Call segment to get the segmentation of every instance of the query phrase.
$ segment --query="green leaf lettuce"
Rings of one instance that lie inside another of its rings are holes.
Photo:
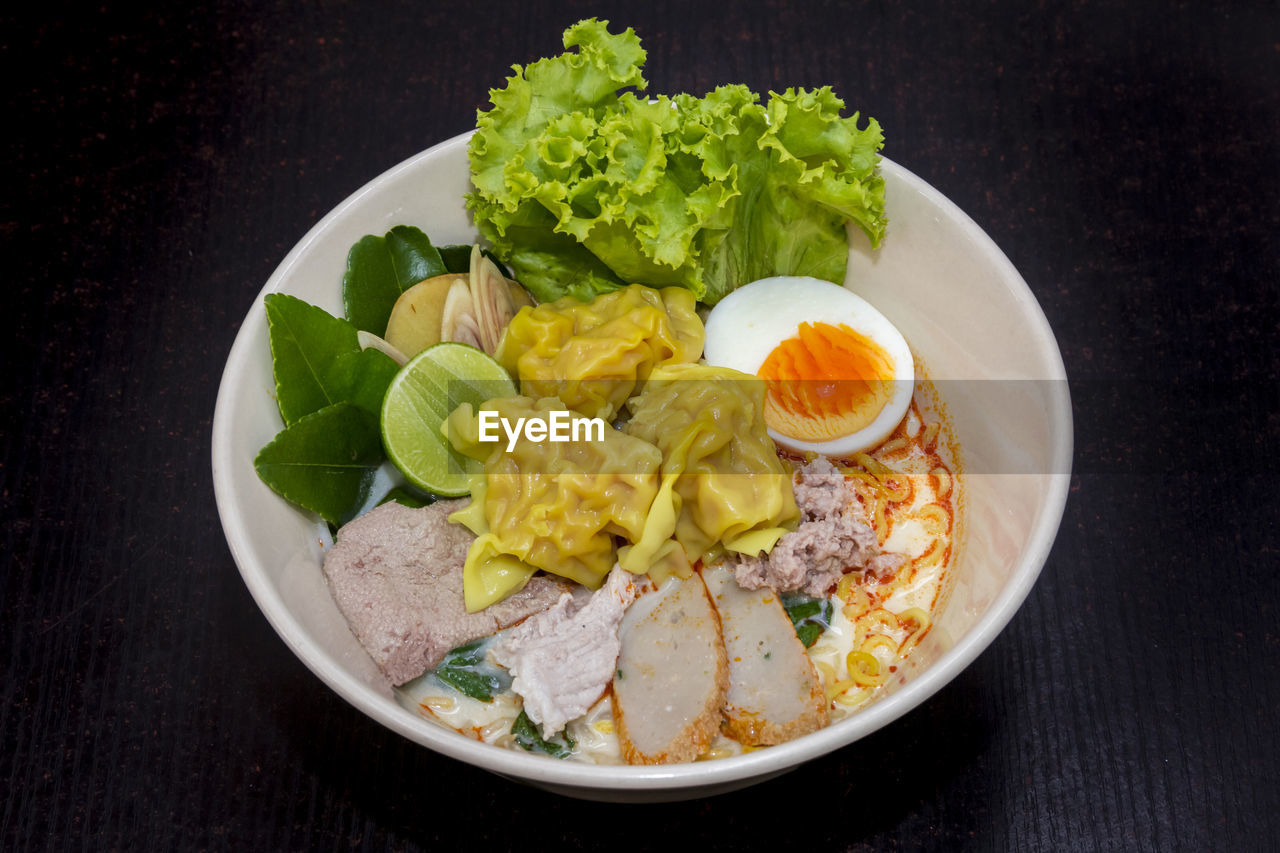
[[[700,301],[713,304],[737,286],[768,275],[795,274],[843,282],[848,249],[845,222],[853,222],[878,246],[885,229],[883,181],[875,171],[884,137],[873,119],[860,128],[858,113],[842,119],[843,102],[828,88],[771,93],[767,105],[743,85],[723,86],[701,98],[685,94],[647,99],[635,96],[648,86],[640,71],[646,55],[632,29],[611,35],[606,23],[590,18],[565,31],[566,53],[516,68],[503,89],[491,91],[493,109],[480,113],[469,151],[474,189],[466,201],[478,228],[525,286],[542,301],[569,294],[585,299],[632,282],[688,287]]]

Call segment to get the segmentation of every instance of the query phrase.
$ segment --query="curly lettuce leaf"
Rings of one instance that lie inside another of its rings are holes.
[[[842,118],[843,102],[828,88],[771,93],[767,106],[744,85],[721,86],[701,99],[687,94],[645,100],[624,89],[647,87],[640,70],[645,54],[632,30],[610,35],[606,23],[591,18],[567,30],[564,45],[578,50],[515,69],[505,88],[491,93],[493,109],[480,113],[469,151],[475,189],[467,198],[476,226],[522,282],[543,301],[570,294],[584,300],[631,282],[688,288],[703,303],[712,304],[741,284],[770,275],[807,275],[842,283],[847,261],[847,221],[859,226],[877,246],[885,233],[883,182],[875,172],[884,138],[874,119],[860,128],[858,114]]]
[[[518,206],[507,185],[506,168],[511,163],[536,163],[542,158],[535,149],[537,136],[551,119],[567,114],[601,112],[616,100],[616,92],[631,85],[642,91],[648,86],[640,71],[646,55],[636,35],[630,29],[617,36],[608,33],[606,23],[590,18],[567,29],[563,39],[565,48],[578,48],[578,52],[542,59],[523,67],[516,64],[505,88],[490,91],[493,110],[479,114],[477,131],[470,142],[474,183],[481,196],[501,200],[508,213]]]
[[[863,129],[858,126],[859,114],[840,118],[844,104],[828,86],[817,90],[789,89],[780,94],[772,92],[767,108],[768,119],[759,135],[757,145],[764,157],[741,157],[742,183],[747,189],[734,207],[734,224],[717,250],[705,259],[709,294],[703,300],[713,304],[737,286],[770,275],[803,275],[843,283],[849,253],[845,222],[853,222],[867,235],[873,247],[880,245],[887,223],[884,212],[883,179],[875,172],[884,138],[878,123],[871,119]]]
[[[528,289],[542,303],[570,294],[585,302],[596,295],[621,288],[622,283],[603,262],[570,236],[554,231],[554,221],[548,211],[536,203],[523,205],[515,214],[496,210],[492,203],[479,199],[471,199],[468,204],[481,231],[510,268],[513,277]]]

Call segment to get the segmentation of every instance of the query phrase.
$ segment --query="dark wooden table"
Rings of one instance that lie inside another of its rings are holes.
[[[1261,850],[1280,844],[1280,594],[1276,443],[1280,440],[1280,17],[1276,4],[997,3],[974,8],[804,2],[605,4],[530,1],[520,4],[343,3],[41,4],[0,13],[5,121],[0,225],[5,301],[0,388],[3,565],[0,588],[0,849],[487,849],[705,847],[794,849]],[[555,798],[434,755],[367,720],[306,671],[267,625],[241,581],[221,533],[210,482],[210,426],[221,368],[239,324],[271,270],[316,220],[367,180],[417,151],[466,129],[513,64],[557,52],[563,27],[593,13],[636,28],[645,41],[652,92],[703,91],[727,81],[761,90],[826,83],[887,129],[886,154],[937,186],[988,231],[1028,280],[1058,336],[1075,396],[1077,453],[1067,514],[1042,577],[1012,624],[972,666],[925,705],[873,736],[756,789],[704,801],[651,807],[604,806]]]

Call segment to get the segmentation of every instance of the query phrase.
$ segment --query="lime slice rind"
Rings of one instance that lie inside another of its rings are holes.
[[[488,355],[468,345],[446,342],[429,347],[410,360],[394,377],[384,398],[381,415],[382,439],[388,457],[411,485],[443,497],[459,497],[469,493],[469,476],[481,470],[481,463],[455,451],[448,442],[441,427],[448,415],[465,401],[477,407],[487,400],[516,395],[515,385],[504,369]]]

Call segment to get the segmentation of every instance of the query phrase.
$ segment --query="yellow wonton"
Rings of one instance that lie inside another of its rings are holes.
[[[655,367],[698,360],[702,353],[704,331],[692,293],[685,288],[672,287],[658,290],[635,284],[584,303],[568,297],[534,307],[524,307],[512,320],[502,338],[496,353],[497,360],[519,381],[521,393],[535,397],[557,397],[570,408],[590,416],[611,419]]]
[[[484,472],[472,478],[472,505],[450,517],[477,534],[464,567],[464,588],[467,610],[475,612],[521,589],[537,568],[563,576],[595,589],[599,586],[616,561],[614,534],[633,542],[642,540],[659,485],[660,453],[652,444],[624,434],[603,423],[598,424],[600,440],[532,442],[523,437],[508,451],[508,435],[499,428],[497,442],[482,442],[480,415],[465,403],[452,413],[445,425],[446,436],[458,451],[484,462]],[[550,425],[554,412],[568,411],[560,399],[515,397],[488,401],[480,409],[495,412],[513,427],[520,418],[534,418]],[[648,532],[650,539],[668,540],[674,525],[671,517],[654,521],[666,529]]]
[[[668,500],[676,517],[675,539],[689,560],[717,557],[719,548],[753,554],[768,551],[785,532],[795,528],[799,518],[790,473],[777,456],[761,413],[766,386],[759,379],[730,369],[700,365],[677,365],[653,370],[641,393],[630,401],[631,418],[624,428],[627,433],[655,445],[662,451],[662,486],[656,504]],[[642,554],[643,559],[670,558],[669,550]],[[655,505],[654,516],[662,514]]]

